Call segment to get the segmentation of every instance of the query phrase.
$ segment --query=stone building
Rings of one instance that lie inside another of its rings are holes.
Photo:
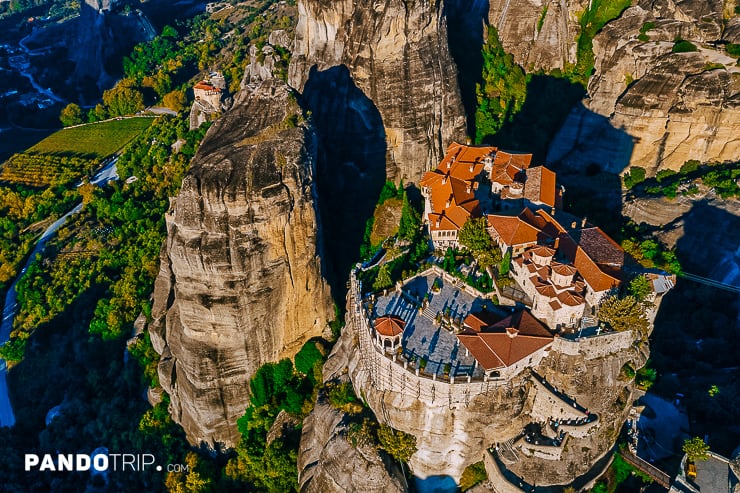
[[[429,228],[431,240],[436,248],[458,247],[457,234],[469,217],[481,217],[482,211],[491,212],[495,209],[519,209],[524,206],[553,208],[562,206],[562,189],[557,187],[555,173],[542,166],[530,167],[532,155],[511,153],[489,146],[469,146],[452,142],[438,168],[425,174],[420,182],[421,191],[425,199],[425,207],[423,218]]]

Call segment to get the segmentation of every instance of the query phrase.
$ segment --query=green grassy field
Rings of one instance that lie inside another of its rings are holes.
[[[27,153],[67,155],[90,158],[104,158],[116,152],[153,122],[154,118],[140,117],[92,124],[60,130],[56,132],[27,150]]]

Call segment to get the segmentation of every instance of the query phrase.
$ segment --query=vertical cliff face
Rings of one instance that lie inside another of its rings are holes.
[[[465,121],[458,88],[456,66],[448,51],[446,20],[434,2],[405,2],[401,0],[386,0],[379,2],[343,0],[299,0],[299,15],[295,44],[289,74],[290,85],[302,91],[310,79],[314,66],[319,73],[342,64],[348,68],[352,81],[377,108],[385,131],[388,179],[417,181],[425,171],[437,164],[451,140],[465,138]]]
[[[235,423],[248,405],[248,379],[264,363],[293,355],[308,338],[321,334],[332,312],[329,291],[322,275],[317,237],[318,224],[313,193],[312,166],[316,144],[312,131],[300,122],[298,107],[285,84],[271,78],[252,91],[244,90],[237,95],[234,107],[208,131],[167,217],[168,238],[162,254],[161,271],[155,286],[153,321],[150,332],[154,347],[161,355],[159,370],[161,384],[171,397],[171,414],[183,426],[192,444],[205,443],[213,448],[234,446],[240,437]]]
[[[491,0],[487,23],[497,29],[504,48],[507,52],[512,54],[517,62],[528,71],[539,70],[563,69],[567,64],[576,64],[576,38],[580,32],[579,15],[589,6],[590,2],[581,0]]]

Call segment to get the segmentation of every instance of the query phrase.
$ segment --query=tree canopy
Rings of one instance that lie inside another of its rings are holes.
[[[645,314],[644,309],[634,296],[629,295],[623,298],[615,296],[607,296],[600,304],[598,315],[600,320],[608,323],[616,331],[636,330],[644,334],[648,328],[648,321]]]
[[[385,424],[380,424],[377,433],[378,440],[380,447],[384,449],[387,453],[397,460],[407,463],[411,457],[417,450],[416,440],[415,436],[395,429]]]
[[[460,230],[458,236],[459,243],[475,253],[487,251],[493,248],[493,242],[491,237],[487,231],[487,222],[485,218],[469,218]]]
[[[495,28],[491,26],[488,30],[487,38],[482,50],[483,63],[482,76],[482,83],[476,84],[477,109],[475,114],[476,142],[480,143],[500,130],[504,123],[510,120],[522,107],[526,98],[527,87],[525,74],[521,67],[514,62],[513,56],[505,52],[499,38]]]
[[[652,293],[652,286],[647,276],[643,274],[639,274],[631,280],[628,287],[628,291],[630,295],[634,297],[637,301],[642,302]]]
[[[61,110],[59,119],[64,127],[66,127],[83,123],[83,117],[81,108],[75,103],[71,103]]]
[[[682,451],[686,454],[689,461],[692,462],[696,460],[707,460],[708,458],[709,446],[699,437],[694,437],[685,440],[682,447]]]

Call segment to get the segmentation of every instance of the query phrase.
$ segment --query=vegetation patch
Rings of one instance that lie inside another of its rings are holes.
[[[154,119],[149,117],[138,117],[102,122],[91,125],[85,125],[78,127],[59,130],[29,149],[26,153],[37,154],[47,154],[102,159],[113,154],[118,151],[143,131],[151,125]]]
[[[685,40],[677,39],[674,44],[672,48],[672,53],[679,53],[694,52],[699,50],[694,44],[690,42]]]
[[[643,42],[648,42],[650,38],[648,37],[647,32],[652,29],[656,27],[654,22],[645,22],[641,28],[640,30],[640,34],[638,35],[638,39]]]
[[[514,62],[513,55],[505,53],[495,28],[491,26],[488,30],[486,41],[482,49],[483,64],[482,69],[481,83],[476,84],[476,93],[477,107],[475,115],[476,142],[481,143],[497,133],[506,122],[510,122],[523,106],[527,93],[527,82],[522,68]]]
[[[460,488],[463,492],[484,481],[487,479],[487,473],[483,461],[479,461],[468,466],[464,470],[460,480]]]
[[[539,33],[541,30],[545,20],[548,9],[548,4],[545,4],[537,22],[537,32]]]
[[[575,82],[580,82],[585,88],[593,71],[594,67],[593,39],[600,30],[610,21],[620,16],[623,11],[631,5],[631,0],[593,0],[581,16],[579,20],[581,31],[577,38],[577,61],[575,66],[566,71],[569,78]]]
[[[371,244],[378,245],[388,238],[396,234],[398,231],[402,208],[402,200],[396,197],[392,197],[381,204],[377,206],[373,215],[372,231],[370,237]]]

